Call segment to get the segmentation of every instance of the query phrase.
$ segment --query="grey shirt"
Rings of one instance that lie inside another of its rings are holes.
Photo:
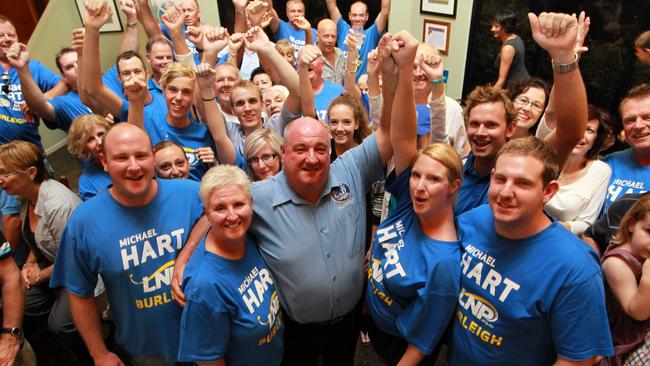
[[[515,54],[507,77],[503,88],[507,88],[519,81],[528,78],[529,74],[525,65],[525,46],[522,39],[519,36],[515,35],[515,39],[507,40],[504,45],[511,45],[515,50]],[[495,66],[498,72],[500,66],[501,58],[500,60],[500,53],[495,60]]]

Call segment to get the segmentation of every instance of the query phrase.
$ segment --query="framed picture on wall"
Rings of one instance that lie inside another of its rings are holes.
[[[423,26],[423,42],[431,44],[439,49],[440,54],[444,55],[448,55],[450,40],[450,32],[451,24],[447,22],[425,19]]]
[[[122,32],[123,30],[122,25],[117,6],[114,0],[108,0],[107,2],[112,11],[112,16],[100,30],[100,33],[117,32]],[[85,0],[75,0],[78,12],[83,23],[87,15],[86,11],[84,6]]]
[[[457,0],[420,0],[420,13],[435,15],[437,15],[454,18],[456,17],[456,10]]]

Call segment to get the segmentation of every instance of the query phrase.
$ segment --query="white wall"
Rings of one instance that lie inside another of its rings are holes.
[[[455,99],[459,99],[462,95],[462,91],[470,29],[473,0],[457,0],[456,18],[452,18],[425,14],[420,14],[420,0],[392,0],[391,12],[389,20],[389,30],[392,34],[402,30],[407,30],[418,40],[423,41],[423,33],[424,19],[431,19],[451,23],[450,32],[450,42],[448,55],[443,57],[445,69],[449,71],[449,78],[447,84],[447,95]]]

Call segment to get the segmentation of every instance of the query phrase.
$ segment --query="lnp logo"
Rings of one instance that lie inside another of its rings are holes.
[[[330,196],[335,202],[339,203],[343,203],[347,201],[350,197],[350,190],[349,188],[346,184],[342,183],[337,187],[336,187],[330,192]]]
[[[199,163],[199,159],[197,155],[196,154],[196,150],[192,148],[184,147],[183,148],[183,149],[188,160],[190,166],[194,166]]]
[[[0,98],[0,107],[10,107],[12,102],[4,98]]]
[[[498,320],[498,313],[495,307],[492,305],[485,299],[477,295],[465,292],[462,288],[459,297],[459,306],[466,310],[470,310],[473,315],[479,320],[492,323]]]

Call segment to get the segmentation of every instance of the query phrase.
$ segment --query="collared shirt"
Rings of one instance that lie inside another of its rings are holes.
[[[459,193],[457,202],[454,208],[455,215],[459,215],[465,212],[488,202],[487,194],[490,182],[490,173],[481,176],[474,167],[474,155],[470,152],[464,164],[462,184]]]
[[[334,54],[335,60],[333,66],[325,57],[325,64],[322,75],[322,79],[328,81],[332,83],[343,85],[344,83],[345,66],[347,58],[347,54],[340,49],[336,47],[334,49]]]
[[[255,237],[262,255],[271,271],[280,295],[282,305],[292,319],[300,323],[322,322],[340,317],[351,311],[361,298],[365,274],[363,268],[365,249],[365,197],[370,185],[382,176],[382,164],[375,137],[371,135],[359,146],[340,156],[330,167],[328,179],[318,202],[314,205],[299,197],[289,186],[283,172],[266,180],[253,184],[254,218],[249,232]]]

